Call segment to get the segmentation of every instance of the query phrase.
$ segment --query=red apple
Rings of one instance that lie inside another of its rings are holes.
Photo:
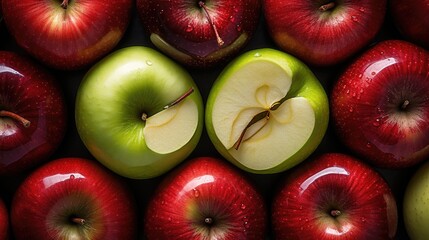
[[[276,239],[393,239],[396,233],[398,219],[396,202],[390,188],[381,175],[365,164],[354,158],[343,154],[333,153],[327,153],[299,166],[290,173],[280,187],[279,191],[274,198],[272,208],[272,215],[273,231]]]
[[[390,0],[390,11],[396,26],[402,35],[411,41],[421,45],[427,49],[429,49],[429,19],[428,15],[429,11],[429,0],[416,0],[410,1],[394,0]]]
[[[52,75],[36,63],[12,52],[0,51],[0,175],[13,174],[30,168],[45,160],[55,152],[64,137],[67,123],[67,117],[65,101],[61,88]]]
[[[76,158],[61,158],[48,163],[39,168],[26,178],[17,190],[12,200],[11,213],[11,224],[14,235],[17,240],[26,239],[40,240],[53,239],[91,239],[95,240],[136,239],[136,214],[133,196],[122,180],[100,165],[91,160]]]
[[[201,157],[189,161],[166,177],[149,203],[144,220],[144,229],[148,239],[263,239],[266,233],[266,214],[263,199],[249,181],[244,178],[239,171],[219,159],[207,157]]]
[[[151,42],[162,51],[176,60],[186,65],[194,67],[210,67],[222,61],[226,61],[239,52],[248,42],[256,29],[257,24],[260,18],[260,14],[261,4],[259,0],[183,0],[137,0],[137,10],[146,32],[150,35]]]
[[[336,83],[332,91],[331,102],[332,119],[340,140],[350,149],[363,158],[380,167],[389,168],[402,168],[414,165],[429,157],[429,53],[423,49],[409,43],[398,40],[387,40],[376,45],[362,55],[352,64],[347,68]]]
[[[3,0],[2,4],[5,23],[8,28],[10,33],[16,40],[19,46],[44,63],[52,67],[62,69],[76,69],[85,67],[91,64],[106,54],[115,47],[122,37],[130,21],[133,2],[132,0],[117,0],[113,2],[102,0],[86,0],[76,1],[72,0],[54,1],[24,0],[19,1],[9,0]]]
[[[9,217],[8,212],[4,203],[1,198],[0,200],[0,240],[7,240],[8,238],[9,221]]]
[[[263,5],[266,22],[269,33],[275,42],[281,49],[294,55],[311,65],[324,66],[336,64],[341,62],[350,57],[369,43],[373,39],[380,29],[383,22],[386,10],[386,0],[363,0],[359,1],[349,0],[316,0],[263,0]]]

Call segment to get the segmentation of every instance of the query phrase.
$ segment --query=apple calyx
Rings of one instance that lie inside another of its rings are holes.
[[[199,5],[200,8],[202,8],[206,16],[208,21],[212,28],[216,36],[217,42],[219,47],[223,46],[224,44],[224,42],[220,36],[217,30],[217,28],[213,21],[205,4],[204,1],[199,1],[198,5]]]
[[[186,91],[183,95],[180,96],[175,100],[163,107],[161,110],[166,110],[172,107],[173,107],[178,104],[184,100],[190,95],[194,92],[194,88],[192,86],[190,89]],[[145,113],[142,113],[141,118],[144,122],[145,121],[150,117],[147,113],[144,112]],[[158,112],[160,112],[159,110]]]
[[[84,226],[86,222],[85,219],[78,217],[72,217],[70,220],[72,223],[83,226],[83,224]]]
[[[63,0],[60,6],[64,9],[67,9],[69,2],[69,0]]]
[[[323,12],[324,12],[328,11],[332,9],[336,6],[335,2],[331,2],[327,3],[319,7],[319,10]]]
[[[6,117],[11,118],[17,121],[22,124],[25,128],[28,128],[31,124],[31,122],[30,121],[15,113],[8,111],[4,110],[0,110],[0,117]]]
[[[270,117],[270,112],[273,111],[277,110],[286,99],[286,97],[285,97],[279,101],[274,102],[270,107],[269,110],[266,110],[261,112],[257,114],[251,119],[242,132],[237,140],[234,145],[234,149],[238,150],[242,142],[247,131],[251,126],[264,119],[267,121],[253,134],[253,135],[248,138],[250,138],[256,134],[260,130],[265,126],[268,121]]]

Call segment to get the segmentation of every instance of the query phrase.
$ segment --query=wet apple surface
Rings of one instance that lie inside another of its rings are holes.
[[[68,116],[69,127],[65,128],[65,137],[58,149],[52,154],[51,159],[66,157],[79,157],[97,161],[85,146],[78,133],[74,116],[75,102],[79,86],[85,75],[92,66],[87,66],[80,70],[66,71],[48,69],[54,74],[62,88],[70,114]],[[381,40],[392,39],[404,39],[396,29],[390,16],[386,14],[385,21],[380,30],[370,43],[346,61],[327,67],[310,67],[329,97],[334,90],[334,84],[349,65],[355,58]],[[405,229],[401,211],[404,192],[410,178],[420,164],[414,166],[398,170],[373,167],[384,178],[391,188],[398,207],[398,223],[396,239],[409,239]],[[160,184],[166,178],[167,174],[149,179],[140,180],[124,179],[127,185],[131,188],[138,203],[136,212],[140,213],[138,223],[143,230],[143,213],[146,209]],[[283,179],[292,173],[295,168],[286,171],[272,174],[258,174],[243,172],[261,194],[265,202],[269,205],[273,199],[275,193]],[[130,24],[122,39],[113,50],[117,50],[131,46],[146,46],[156,49],[155,45],[151,40],[151,35],[146,33],[142,24],[136,8],[134,7]],[[213,84],[229,61],[222,61],[218,64],[206,69],[186,68],[194,80],[205,104]],[[326,133],[320,143],[310,157],[324,153],[337,152],[353,155],[355,154],[340,140],[335,132],[333,122],[329,122]],[[269,35],[265,20],[261,15],[255,33],[239,53],[243,53],[254,49],[267,48],[280,49]],[[27,171],[12,177],[0,177],[0,196],[4,201],[9,210],[10,209],[12,198],[19,186],[35,167],[32,167]],[[190,153],[189,158],[207,156],[223,158],[212,142],[204,128],[200,139],[194,150]],[[17,44],[2,21],[0,25],[0,50],[13,51],[28,56],[24,50]],[[185,87],[175,96],[169,96],[169,100],[164,103],[161,108],[181,95],[190,88]],[[396,104],[400,109],[403,105],[408,109],[413,103],[407,104],[404,98]],[[195,9],[199,8],[199,14],[204,17],[204,13],[198,5],[198,1],[192,1]],[[266,239],[273,239],[273,231],[269,229]],[[339,214],[336,211],[328,211],[326,217]],[[208,222],[200,224],[213,224],[213,220],[206,216]],[[144,239],[144,234],[140,230],[138,239]],[[211,44],[217,47],[216,39],[212,38]],[[230,39],[220,34],[221,38],[226,42]],[[213,29],[208,25],[206,30],[213,33]],[[347,110],[354,110],[353,106],[347,106]],[[205,1],[205,2],[209,9],[209,1]],[[380,94],[385,94],[379,89]]]

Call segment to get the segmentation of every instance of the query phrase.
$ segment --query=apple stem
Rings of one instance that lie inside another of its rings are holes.
[[[341,211],[339,210],[332,210],[331,209],[330,214],[332,217],[337,217],[341,215]]]
[[[64,9],[67,9],[69,2],[69,0],[63,0],[60,6]]]
[[[192,86],[190,89],[177,99],[172,102],[169,104],[165,106],[164,105],[164,109],[167,109],[172,107],[184,100],[184,99],[194,92],[194,88]]]
[[[319,10],[323,12],[330,10],[336,6],[335,2],[330,2],[328,3],[323,5],[319,7]]]
[[[251,120],[246,126],[240,135],[239,139],[235,142],[234,147],[237,151],[238,150],[242,142],[246,132],[252,125],[258,122],[263,119],[267,119],[268,120],[270,115],[270,111],[266,110],[267,111],[263,111],[255,115]]]
[[[217,42],[219,47],[223,45],[224,43],[224,42],[221,37],[220,37],[216,26],[212,20],[212,19],[206,6],[204,2],[203,1],[199,1],[199,6],[203,9],[206,16],[210,24],[211,25],[216,36]]]
[[[15,113],[8,111],[4,110],[0,110],[0,117],[8,117],[13,119],[19,122],[26,128],[28,128],[31,124],[32,123],[28,120]]]
[[[71,217],[71,221],[76,224],[80,225],[84,225],[85,223],[85,219],[77,217],[73,217],[72,219]]]
[[[410,103],[410,101],[409,100],[405,100],[401,106],[401,110],[405,110],[408,106]]]
[[[206,217],[204,220],[205,223],[209,225],[213,224],[214,220],[213,222],[213,218],[209,217]]]

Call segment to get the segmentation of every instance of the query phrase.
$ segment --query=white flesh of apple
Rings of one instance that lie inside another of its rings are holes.
[[[190,99],[185,99],[185,100],[172,107],[159,112],[150,117],[146,121],[146,125],[143,132],[148,148],[155,152],[162,154],[165,154],[173,152],[181,148],[191,140],[197,128],[198,122],[198,109],[196,103]]]
[[[224,84],[214,102],[212,115],[213,127],[218,138],[231,155],[245,166],[252,169],[261,170],[272,168],[283,162],[300,150],[312,134],[315,124],[315,113],[309,102],[304,97],[293,97],[282,103],[278,109],[270,111],[269,119],[264,119],[252,125],[247,131],[239,148],[235,150],[234,146],[243,131],[256,114],[270,109],[272,105],[285,97],[289,91],[292,81],[292,72],[286,70],[275,63],[263,60],[249,63],[231,75],[230,79]]]

